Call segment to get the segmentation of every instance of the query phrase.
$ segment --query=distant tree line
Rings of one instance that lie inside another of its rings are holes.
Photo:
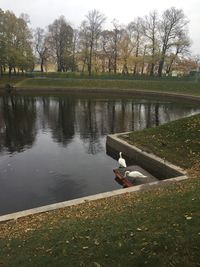
[[[58,72],[64,72],[71,71],[88,72],[89,76],[93,73],[117,73],[139,75],[162,76],[163,73],[169,74],[174,70],[185,72],[196,69],[199,63],[198,59],[192,58],[189,50],[191,43],[189,36],[187,27],[189,23],[182,9],[178,9],[171,7],[159,15],[157,11],[152,11],[146,16],[136,18],[127,25],[120,25],[115,19],[112,23],[112,29],[102,29],[106,20],[105,16],[95,9],[88,13],[78,29],[74,29],[68,21],[62,16],[55,20],[45,29],[39,28],[32,30],[28,27],[29,21],[27,15],[22,15],[18,18],[10,11],[3,12],[0,8],[0,72],[1,76],[7,69],[9,74],[19,72],[32,71],[35,64],[39,64],[41,72],[48,71],[50,65],[56,66]]]

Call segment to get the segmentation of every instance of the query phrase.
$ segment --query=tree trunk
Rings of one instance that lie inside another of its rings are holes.
[[[110,74],[111,72],[111,59],[109,57],[108,66],[108,70]]]
[[[58,63],[56,64],[58,64],[57,71],[60,72],[61,72],[61,64],[60,59],[58,59]]]
[[[88,70],[89,76],[91,76],[92,70],[92,65],[91,61],[92,61],[90,56],[88,64]]]
[[[128,75],[129,74],[127,64],[126,62],[123,67],[122,74],[124,75]]]
[[[164,58],[163,55],[159,63],[158,74],[159,77],[162,77],[162,73],[164,64]]]
[[[41,63],[40,68],[41,66],[41,72],[44,72],[44,67],[43,69],[44,61],[42,57],[41,59]]]
[[[114,74],[118,73],[117,72],[117,53],[115,53],[114,58]]]
[[[93,49],[93,45],[91,42],[90,48],[89,57],[88,68],[89,76],[91,76],[92,72],[92,55]]]
[[[155,61],[155,39],[153,36],[153,40],[151,41],[153,41],[152,48],[152,62],[150,72],[150,76],[154,76]]]
[[[178,48],[175,54],[172,58],[169,65],[167,72],[169,74],[171,70],[173,64],[179,52]]]
[[[135,63],[134,68],[133,74],[135,75],[137,70],[137,63]]]
[[[168,75],[171,71],[172,66],[174,61],[174,59],[172,59],[170,63],[168,68],[167,69],[167,70]]]
[[[3,76],[3,68],[4,67],[0,66],[0,76]]]
[[[143,75],[144,70],[145,58],[146,54],[146,50],[147,46],[145,45],[143,53],[143,59],[142,64],[141,75]]]
[[[11,76],[12,68],[13,67],[9,66],[9,78]]]
[[[80,72],[84,73],[86,63],[87,59],[87,57],[85,57],[83,63],[82,71]]]
[[[150,72],[150,76],[154,76],[154,70],[155,64],[153,63],[152,62]]]

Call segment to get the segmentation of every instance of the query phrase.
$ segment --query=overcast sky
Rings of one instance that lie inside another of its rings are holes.
[[[11,10],[18,16],[22,13],[26,13],[30,16],[31,28],[39,27],[44,28],[51,23],[57,18],[62,15],[75,27],[79,26],[81,21],[85,19],[85,16],[90,10],[97,9],[107,17],[106,27],[110,26],[114,18],[121,24],[126,24],[134,20],[138,16],[142,16],[146,15],[151,11],[155,9],[160,13],[164,10],[173,6],[177,8],[182,8],[189,21],[189,30],[190,36],[193,42],[192,48],[193,54],[200,54],[200,0],[144,0],[135,1],[133,0],[125,0],[121,1],[113,0],[70,0],[72,1],[66,0],[0,0],[0,8],[4,10]]]

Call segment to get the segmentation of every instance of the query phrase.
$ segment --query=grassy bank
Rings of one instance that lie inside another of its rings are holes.
[[[5,76],[0,77],[0,88],[3,87],[5,87],[6,84],[9,84],[13,86],[14,85],[17,83],[18,83],[28,78],[25,76],[20,75],[16,76],[12,76],[10,77],[7,75],[3,75]]]
[[[67,208],[48,213],[33,216],[2,224],[0,224],[0,265],[5,266],[106,266],[166,266],[195,267],[199,266],[200,231],[199,227],[200,215],[199,211],[200,201],[199,193],[200,187],[200,179],[194,179],[185,181],[181,183],[173,184],[157,189],[135,193],[87,203],[74,207]]]
[[[30,88],[78,88],[82,89],[86,88],[99,89],[132,89],[153,91],[174,93],[179,94],[185,94],[189,95],[200,96],[200,82],[182,81],[168,81],[158,80],[154,81],[150,80],[116,80],[94,79],[74,79],[52,78],[41,78],[33,78],[27,79],[21,82],[16,84],[17,87]]]
[[[154,154],[171,162],[186,169],[192,170],[194,173],[198,171],[200,172],[200,114],[192,117],[185,118],[165,124],[155,128],[146,129],[142,131],[137,131],[130,134],[125,138],[129,143],[134,145],[140,148],[145,151],[154,153]]]
[[[111,73],[103,73],[101,72],[97,73],[93,73],[89,78],[88,72],[83,72],[85,73],[79,72],[42,72],[44,73],[38,72],[34,72],[25,74],[29,77],[33,78],[38,77],[59,78],[65,78],[80,79],[78,78],[85,79],[99,79],[110,80],[108,79],[117,80],[163,80],[170,81],[168,80],[179,81],[200,81],[200,77],[197,75],[190,75],[177,77],[167,76],[158,77],[158,76],[141,75],[137,74],[135,75],[131,74],[125,75],[121,73],[115,73],[117,74]]]

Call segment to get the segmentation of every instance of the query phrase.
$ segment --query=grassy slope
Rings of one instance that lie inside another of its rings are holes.
[[[169,161],[177,165],[187,169],[190,169],[195,166],[199,166],[200,152],[200,115],[194,116],[182,119],[165,124],[155,128],[147,129],[141,131],[137,131],[130,134],[126,140],[131,144],[133,144],[148,152],[152,152],[160,157],[165,158]]]
[[[166,266],[195,267],[199,265],[200,231],[199,227],[200,217],[199,209],[200,203],[200,198],[199,194],[200,186],[200,179],[194,179],[185,181],[181,183],[173,184],[164,187],[138,193],[125,195],[87,203],[74,207],[63,209],[48,213],[33,216],[29,218],[22,218],[17,221],[0,224],[0,265],[5,266],[99,266]]]
[[[22,81],[26,79],[28,79],[24,76],[11,76],[9,79],[9,76],[5,75],[7,76],[0,77],[0,88],[5,86],[7,84],[13,85]]]
[[[26,87],[27,89],[31,87],[36,88],[95,88],[124,89],[138,89],[149,90],[182,94],[186,94],[200,96],[200,82],[194,82],[186,81],[188,82],[178,81],[164,81],[130,80],[114,80],[92,79],[72,79],[36,78],[31,78],[21,82],[16,85],[18,87]]]

